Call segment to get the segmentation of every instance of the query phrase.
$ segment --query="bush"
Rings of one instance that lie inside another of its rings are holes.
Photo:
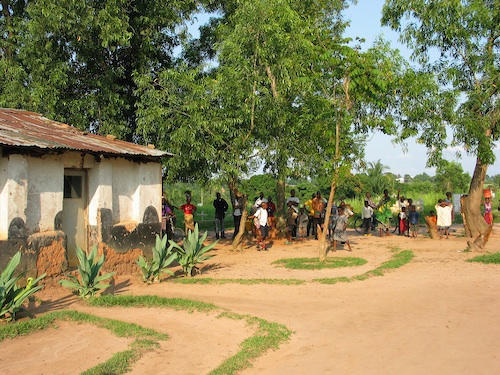
[[[79,276],[71,275],[67,275],[71,280],[60,280],[59,282],[61,286],[71,289],[78,293],[81,298],[86,298],[95,296],[98,291],[105,289],[111,284],[102,284],[101,282],[113,276],[115,272],[100,275],[100,270],[104,263],[105,257],[103,253],[99,259],[97,259],[97,246],[95,246],[88,255],[80,248],[76,246],[76,252],[78,260],[79,260],[78,271]]]
[[[189,231],[187,236],[184,241],[182,247],[173,241],[169,239],[170,247],[174,248],[177,253],[177,259],[183,270],[184,274],[191,277],[194,272],[201,273],[201,272],[197,265],[213,257],[214,256],[205,254],[212,249],[218,242],[218,240],[206,246],[202,246],[207,236],[207,231],[199,238],[198,224],[196,224],[194,231]]]
[[[44,278],[46,273],[35,279],[28,277],[26,286],[23,288],[16,283],[24,276],[24,272],[13,278],[14,271],[19,264],[21,257],[21,252],[17,252],[12,258],[0,275],[0,319],[14,320],[16,313],[22,310],[24,301],[43,287],[38,285],[39,281]]]
[[[167,248],[166,244],[167,242],[167,238],[166,234],[161,240],[157,234],[155,245],[152,250],[153,254],[153,258],[151,263],[145,258],[141,256],[139,258],[136,262],[140,268],[143,276],[143,280],[145,283],[158,282],[162,273],[174,274],[171,270],[167,269],[177,257],[177,253],[172,252],[173,246],[171,245]]]

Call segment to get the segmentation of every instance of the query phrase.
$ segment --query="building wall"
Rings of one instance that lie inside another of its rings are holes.
[[[47,155],[40,157],[13,154],[4,156],[0,147],[0,263],[11,256],[17,248],[36,258],[38,253],[49,247],[33,245],[47,242],[56,243],[60,246],[66,246],[66,241],[62,239],[55,242],[54,236],[64,236],[64,232],[58,231],[57,218],[63,209],[64,168],[87,170],[88,205],[86,210],[90,246],[106,244],[105,248],[118,254],[133,250],[150,252],[156,235],[160,231],[162,182],[161,173],[161,164],[157,162],[139,163],[120,158],[100,159],[77,152],[68,152],[61,155]],[[62,260],[59,269],[66,271],[68,263]],[[35,259],[30,264],[38,264]]]

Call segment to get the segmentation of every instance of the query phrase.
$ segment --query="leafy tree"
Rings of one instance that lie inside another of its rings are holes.
[[[432,127],[411,128],[401,132],[402,136],[419,133],[419,140],[429,148],[429,164],[436,165],[444,147],[444,124],[448,123],[453,132],[452,145],[462,146],[466,153],[476,157],[476,164],[467,197],[463,197],[462,209],[469,246],[473,248],[483,248],[489,237],[491,229],[482,218],[480,207],[482,192],[488,165],[495,161],[493,147],[499,136],[499,102],[498,85],[500,72],[499,67],[500,8],[496,0],[459,0],[447,1],[419,0],[387,0],[383,10],[382,23],[400,32],[402,41],[413,49],[413,57],[429,71],[435,74],[444,90],[448,89],[450,96],[460,94],[461,101],[457,108],[450,106],[449,117],[443,117],[442,123]],[[438,55],[434,62],[430,58],[431,51],[436,51]],[[428,108],[429,114],[436,110],[436,104]]]
[[[145,76],[151,76],[160,67],[171,67],[176,62],[172,50],[180,44],[180,36],[177,31],[178,26],[197,8],[197,1],[173,0],[167,4],[159,0],[147,1],[118,1],[62,0],[56,2],[45,0],[29,1],[3,0],[0,27],[2,39],[0,55],[7,57],[0,62],[7,73],[0,89],[0,105],[34,110],[45,115],[100,134],[113,134],[122,139],[140,141],[135,133],[137,121],[136,106],[136,79]]]
[[[435,181],[438,190],[444,193],[448,191],[458,193],[462,193],[466,191],[470,182],[471,178],[469,174],[464,172],[461,164],[454,162],[449,162],[445,161],[442,165],[440,165],[436,172]]]

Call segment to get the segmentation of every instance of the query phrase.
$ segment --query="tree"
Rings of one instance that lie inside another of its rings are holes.
[[[468,173],[464,173],[462,165],[456,162],[450,162],[444,161],[444,163],[439,166],[436,171],[435,182],[438,190],[444,193],[450,191],[448,192],[452,192],[461,193],[466,192],[471,179],[470,175]]]
[[[37,111],[49,117],[101,134],[111,134],[130,141],[142,141],[136,134],[137,117],[136,110],[136,78],[154,75],[159,67],[172,67],[175,63],[173,49],[180,44],[181,36],[177,32],[178,26],[197,9],[197,2],[189,0],[171,0],[167,7],[163,1],[113,0],[94,1],[86,0],[62,0],[55,2],[47,0],[28,1],[2,0],[2,16],[0,26],[2,40],[0,55],[7,57],[0,62],[6,73],[5,79],[0,78],[0,105]]]
[[[466,153],[476,157],[476,164],[467,197],[463,197],[462,214],[470,248],[484,248],[492,229],[482,219],[480,208],[482,192],[488,165],[494,162],[493,147],[499,136],[499,125],[500,113],[498,85],[500,71],[498,67],[500,43],[500,8],[496,0],[460,0],[444,1],[422,0],[387,0],[383,10],[382,24],[401,32],[401,40],[413,49],[413,57],[428,71],[434,73],[441,84],[443,92],[448,91],[450,96],[460,94],[461,100],[457,108],[450,107],[453,111],[449,117],[443,117],[442,123],[430,128],[420,128],[419,140],[429,148],[429,165],[436,165],[444,147],[444,124],[448,124],[453,132],[452,146],[461,145]],[[417,129],[413,128],[408,132],[402,132],[403,137],[409,134],[415,135]],[[430,57],[432,51],[437,51],[438,55],[433,62]],[[437,108],[435,104],[433,108],[429,106],[429,114]]]

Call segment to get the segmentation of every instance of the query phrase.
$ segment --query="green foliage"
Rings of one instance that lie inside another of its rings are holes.
[[[16,268],[19,265],[21,257],[21,252],[17,252],[8,263],[0,275],[0,319],[14,320],[17,312],[21,311],[23,308],[22,306],[26,299],[27,299],[43,287],[42,285],[38,285],[39,281],[44,278],[46,273],[35,279],[28,277],[26,287],[21,287],[16,283],[23,277],[24,272],[17,276],[13,276]]]
[[[92,249],[88,255],[83,250],[77,246],[76,249],[76,254],[79,261],[78,270],[78,276],[68,274],[69,280],[60,280],[59,282],[61,286],[71,289],[78,293],[81,298],[93,297],[100,291],[107,288],[111,284],[105,284],[101,282],[112,277],[115,272],[107,273],[100,276],[100,271],[104,263],[105,257],[103,253],[99,259],[98,258],[97,245]]]
[[[323,278],[314,279],[314,281],[324,284],[333,284],[342,282],[345,283],[356,281],[362,281],[372,277],[378,276],[382,276],[389,270],[398,268],[403,266],[408,263],[413,259],[414,255],[411,250],[404,250],[396,252],[389,260],[383,263],[378,267],[372,270],[366,272],[362,274],[351,277]]]
[[[177,253],[177,259],[183,270],[184,274],[191,277],[194,272],[201,272],[197,265],[213,257],[213,255],[206,255],[218,242],[218,240],[206,246],[202,245],[208,236],[206,231],[200,238],[198,228],[198,224],[196,224],[194,231],[188,231],[187,237],[183,241],[182,247],[173,241],[169,239],[170,247],[174,248]]]
[[[498,252],[496,253],[483,255],[477,256],[473,258],[466,260],[469,262],[478,262],[486,264],[500,264],[500,253]]]
[[[172,252],[172,246],[167,247],[167,234],[161,240],[158,234],[156,237],[156,243],[152,250],[153,258],[151,262],[142,256],[140,256],[136,262],[140,268],[142,273],[144,283],[158,282],[160,281],[160,277],[162,273],[173,275],[173,272],[167,268],[176,260],[177,254],[178,253]]]
[[[318,258],[299,258],[281,259],[272,263],[284,266],[285,268],[294,269],[310,270],[329,269],[347,267],[360,266],[367,263],[366,259],[351,257],[338,258],[336,257],[334,258],[327,258],[324,262],[320,262]]]

